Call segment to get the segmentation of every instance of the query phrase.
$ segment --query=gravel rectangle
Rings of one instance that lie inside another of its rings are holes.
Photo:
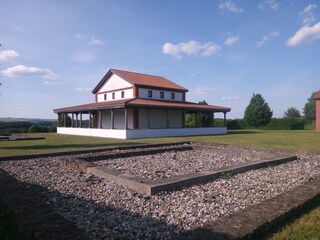
[[[40,186],[37,190],[40,198],[60,214],[75,224],[93,239],[127,238],[132,239],[171,239],[178,236],[181,232],[203,226],[222,217],[276,196],[311,180],[316,176],[320,175],[320,154],[307,152],[291,152],[290,155],[298,155],[300,159],[292,162],[268,168],[251,171],[233,176],[226,176],[226,178],[186,188],[180,191],[159,194],[150,197],[146,197],[136,192],[110,182],[61,166],[55,157],[51,157],[28,160],[21,160],[0,162],[0,168],[26,185]],[[237,148],[233,151],[223,148],[221,152],[225,150],[236,157],[241,155],[245,159],[251,159],[254,151],[261,151],[257,149],[247,149]],[[266,150],[267,154],[287,154],[280,151]],[[216,159],[223,161],[221,154],[221,160],[218,155]]]

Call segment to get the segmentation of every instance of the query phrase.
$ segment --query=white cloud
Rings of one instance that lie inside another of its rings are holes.
[[[226,101],[224,100],[238,100],[241,98],[237,96],[222,96],[224,97],[220,97],[219,96],[220,100]]]
[[[91,88],[87,88],[81,87],[82,88],[78,87],[80,88],[75,88],[75,91],[82,92],[88,92],[92,90]]]
[[[316,21],[316,18],[314,14],[314,10],[318,7],[317,6],[316,4],[309,4],[309,5],[305,7],[305,8],[301,13],[300,11],[299,15],[302,19],[303,23],[303,25],[308,25]]]
[[[220,5],[219,3],[219,9],[224,10],[226,10],[232,12],[240,13],[244,11],[243,9],[236,6],[233,2],[229,0],[227,0],[223,1]]]
[[[104,42],[102,40],[98,39],[94,36],[91,36],[91,37],[81,34],[77,34],[76,33],[75,38],[80,41],[84,41],[88,43],[90,45],[104,45]]]
[[[171,43],[165,43],[162,48],[164,54],[172,55],[175,57],[180,59],[183,55],[198,55],[198,54],[202,56],[210,56],[217,53],[220,49],[220,46],[211,42],[206,43],[202,44],[196,41],[190,41],[186,42],[182,42],[176,45]]]
[[[192,88],[191,92],[197,95],[205,95],[211,93],[217,92],[218,90],[217,88],[207,87],[197,87],[193,89]]]
[[[273,10],[277,10],[279,7],[280,3],[276,0],[267,0],[263,2],[258,5],[259,8],[261,9],[265,9],[266,7],[271,9]]]
[[[104,45],[104,42],[103,41],[98,39],[93,36],[89,39],[88,44],[91,45]]]
[[[91,62],[95,61],[96,57],[95,55],[87,51],[82,51],[84,52],[79,52],[75,53],[72,57],[72,59],[74,62],[83,63],[93,63]]]
[[[233,37],[229,37],[225,40],[224,44],[228,46],[231,46],[238,42],[240,39],[240,37],[238,36],[231,36]]]
[[[37,76],[46,79],[50,80],[54,80],[58,78],[58,76],[53,72],[49,69],[45,69],[36,67],[29,67],[22,65],[17,65],[13,67],[11,67],[1,71],[2,74],[7,77],[16,77]]]
[[[305,43],[310,43],[318,39],[320,39],[320,21],[313,26],[309,27],[310,26],[305,26],[298,30],[292,37],[287,40],[286,44],[291,47],[297,46],[297,45]]]
[[[13,59],[18,58],[20,56],[19,53],[12,49],[8,50],[0,51],[0,61],[9,61]]]
[[[263,37],[261,40],[256,43],[257,48],[258,47],[261,47],[263,45],[268,41],[278,36],[279,34],[278,32],[274,31],[272,32],[271,32]]]

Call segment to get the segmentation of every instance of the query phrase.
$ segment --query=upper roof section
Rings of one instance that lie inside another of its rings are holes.
[[[110,69],[94,89],[93,89],[92,93],[94,94],[98,92],[99,90],[112,75],[112,74],[116,74],[117,75],[128,82],[134,85],[142,87],[147,87],[172,90],[186,92],[189,90],[163,77],[145,74],[131,72],[120,70],[114,69]]]
[[[320,99],[320,91],[319,91],[315,92],[315,94],[313,96],[314,99]]]

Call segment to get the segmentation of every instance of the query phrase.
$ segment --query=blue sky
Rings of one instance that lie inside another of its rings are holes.
[[[228,118],[242,118],[245,109],[254,93],[261,93],[273,111],[275,117],[282,117],[285,110],[289,107],[295,107],[301,111],[311,93],[320,89],[320,5],[319,1],[269,0],[254,1],[236,0],[192,0],[166,0],[158,1],[144,0],[86,1],[13,0],[0,2],[0,68],[1,74],[0,117],[25,117],[56,118],[51,109],[55,108],[92,102],[94,98],[91,91],[109,69],[114,68],[163,76],[189,89],[187,100],[196,102],[205,99],[209,104],[227,106],[233,108]]]

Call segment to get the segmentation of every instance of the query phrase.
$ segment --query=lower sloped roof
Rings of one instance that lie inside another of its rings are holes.
[[[202,111],[225,112],[230,112],[231,108],[219,106],[209,105],[205,105],[189,102],[172,101],[156,100],[137,98],[129,99],[103,102],[86,104],[67,107],[55,109],[54,110],[55,113],[79,112],[101,110],[106,109],[129,108],[140,108],[161,109],[178,109],[190,111]]]

